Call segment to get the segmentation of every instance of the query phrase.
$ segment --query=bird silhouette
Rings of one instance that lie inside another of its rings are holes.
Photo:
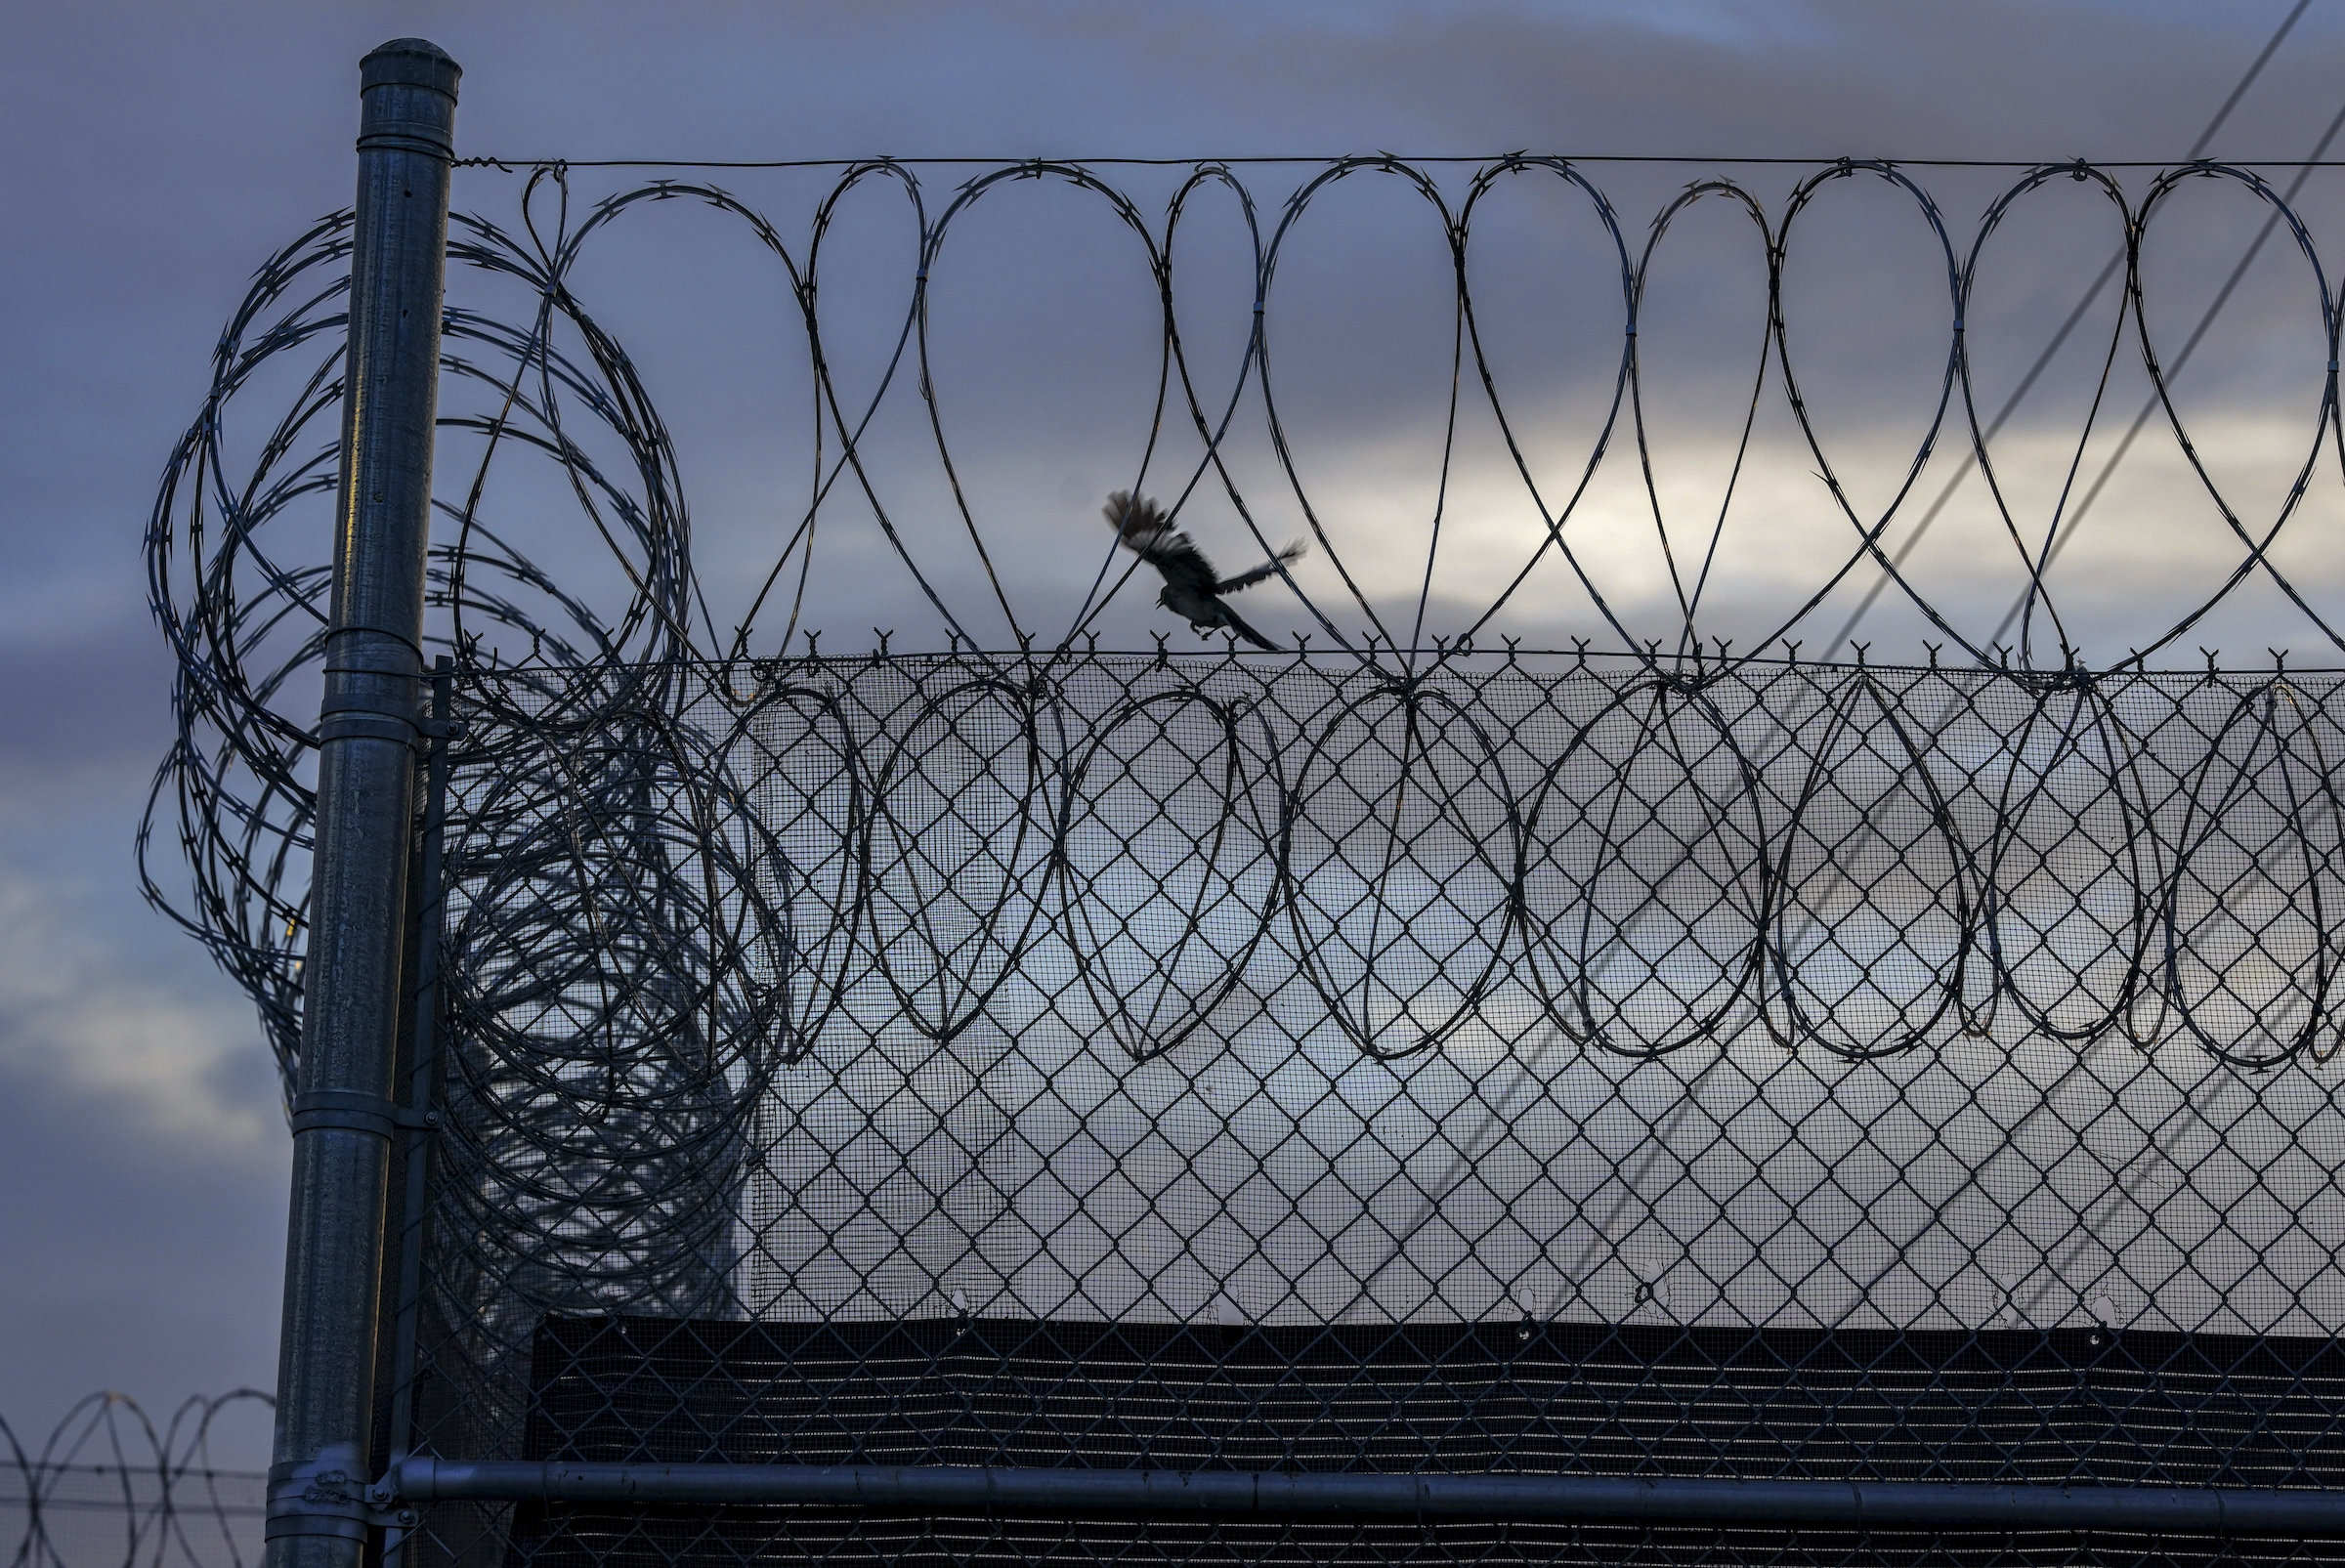
[[[1230,578],[1221,579],[1185,532],[1175,531],[1164,511],[1152,501],[1129,491],[1112,492],[1102,513],[1117,530],[1120,543],[1156,568],[1166,581],[1157,602],[1184,618],[1203,636],[1223,626],[1260,649],[1276,652],[1278,647],[1230,609],[1223,598],[1276,574],[1281,564],[1302,556],[1306,546],[1300,541],[1279,552],[1272,560]]]

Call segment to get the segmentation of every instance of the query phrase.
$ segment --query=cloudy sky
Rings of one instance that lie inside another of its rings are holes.
[[[1173,156],[1352,151],[2179,159],[2290,9],[2290,3],[879,3],[857,6],[410,4],[15,7],[0,18],[0,118],[15,153],[0,176],[10,226],[0,461],[12,569],[0,581],[0,1417],[40,1433],[81,1393],[110,1385],[153,1404],[273,1379],[286,1148],[269,1059],[243,1000],[135,894],[130,837],[166,731],[167,666],[147,611],[139,543],[162,461],[202,396],[210,347],[263,256],[350,194],[358,57],[390,35],[428,35],[465,65],[459,145],[513,157]],[[1124,459],[1085,453],[1081,406],[1042,358],[969,409],[1000,507],[1083,518]],[[697,341],[724,349],[702,292],[628,285],[625,257],[602,286],[615,316],[676,328],[644,361],[666,380],[708,550],[721,561],[752,483],[727,466],[723,375],[695,380],[680,366]],[[2301,157],[2332,121],[2345,76],[2345,10],[2318,0],[2213,143],[2218,157]],[[2238,388],[2230,447],[2272,472],[2292,435],[2264,416],[2297,393],[2260,385],[2252,330],[2210,385]],[[1318,430],[1421,440],[1427,427],[1384,381],[1321,373]],[[2093,270],[2069,234],[2035,241],[2066,270],[2013,306],[2014,343],[2041,333]],[[1339,446],[1324,464],[1339,502],[1410,486]],[[1864,431],[1876,387],[1859,343],[1840,343],[1850,374],[1837,393]],[[2210,206],[2204,255],[2235,256],[2253,225]],[[1624,217],[1641,230],[1666,181],[1622,173]],[[467,173],[456,201],[510,211],[512,181]],[[1371,302],[1386,287],[1355,255],[1323,264]],[[1985,188],[1957,181],[1945,205],[1967,235]],[[1370,204],[1329,231],[1357,238],[1383,220]],[[767,198],[803,222],[803,191],[777,182]],[[889,613],[884,597],[846,606],[842,625]],[[230,1453],[257,1463],[266,1444],[256,1426]],[[1359,335],[1334,318],[1317,323],[1330,344]],[[1307,425],[1314,386],[1300,367],[1297,397]]]

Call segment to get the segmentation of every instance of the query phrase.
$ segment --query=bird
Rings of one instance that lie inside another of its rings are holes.
[[[1277,574],[1281,564],[1301,557],[1306,545],[1299,541],[1278,552],[1272,560],[1228,579],[1221,579],[1185,532],[1174,531],[1169,518],[1155,502],[1130,491],[1115,491],[1102,509],[1104,518],[1117,530],[1119,542],[1157,569],[1166,581],[1157,603],[1184,618],[1204,637],[1223,626],[1259,649],[1276,652],[1279,646],[1244,620],[1224,601],[1224,597]]]

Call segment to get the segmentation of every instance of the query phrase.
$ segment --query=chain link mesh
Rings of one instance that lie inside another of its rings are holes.
[[[1408,674],[1319,658],[958,656],[465,677],[451,782],[443,1103],[416,1405],[418,1450],[470,1458],[1123,1465],[2337,1486],[2345,1463],[2337,1100],[2338,682],[2328,675],[2070,676],[1781,663],[1672,681],[1624,659],[1465,657]],[[432,1528],[457,1557],[664,1562],[770,1554],[1310,1559],[1573,1552],[1654,1561],[1748,1547],[1597,1530],[882,1521],[764,1511],[442,1508]],[[1959,1542],[1964,1560],[2074,1560],[2075,1546]],[[1779,1561],[1834,1561],[1886,1546],[1801,1538]]]

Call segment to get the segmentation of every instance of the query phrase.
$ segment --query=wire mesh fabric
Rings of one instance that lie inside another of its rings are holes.
[[[1462,657],[1411,674],[1306,657],[960,656],[627,669],[596,682],[524,669],[460,679],[447,852],[445,1051],[416,1406],[417,1450],[462,1457],[1567,1470],[1697,1475],[2336,1485],[2345,1414],[2345,1194],[2337,1180],[2337,678],[2323,674],[2078,676],[1775,663],[1671,681],[1625,659]],[[525,1511],[514,1551],[626,1555],[669,1537],[639,1519],[611,1541]],[[762,1515],[673,1538],[789,1550],[799,1525]],[[1212,1556],[1239,1538],[1207,1530],[1164,1550]],[[1009,1534],[968,1552],[1060,1553]]]
[[[2048,1568],[2132,1562],[2154,1568],[2209,1563],[2315,1563],[2329,1559],[2324,1546],[2098,1534],[2089,1539],[2019,1536],[1984,1542],[1960,1537],[1808,1532],[1789,1541],[1771,1532],[1584,1527],[1371,1524],[1312,1527],[1120,1525],[1106,1520],[925,1518],[874,1520],[756,1517],[756,1509],[698,1513],[582,1514],[563,1519],[531,1547],[529,1560],[556,1564],[730,1562],[782,1556],[839,1563],[1087,1563],[1135,1560],[1220,1564],[1479,1563],[1761,1564],[1799,1568],[1894,1562],[1983,1568]]]

